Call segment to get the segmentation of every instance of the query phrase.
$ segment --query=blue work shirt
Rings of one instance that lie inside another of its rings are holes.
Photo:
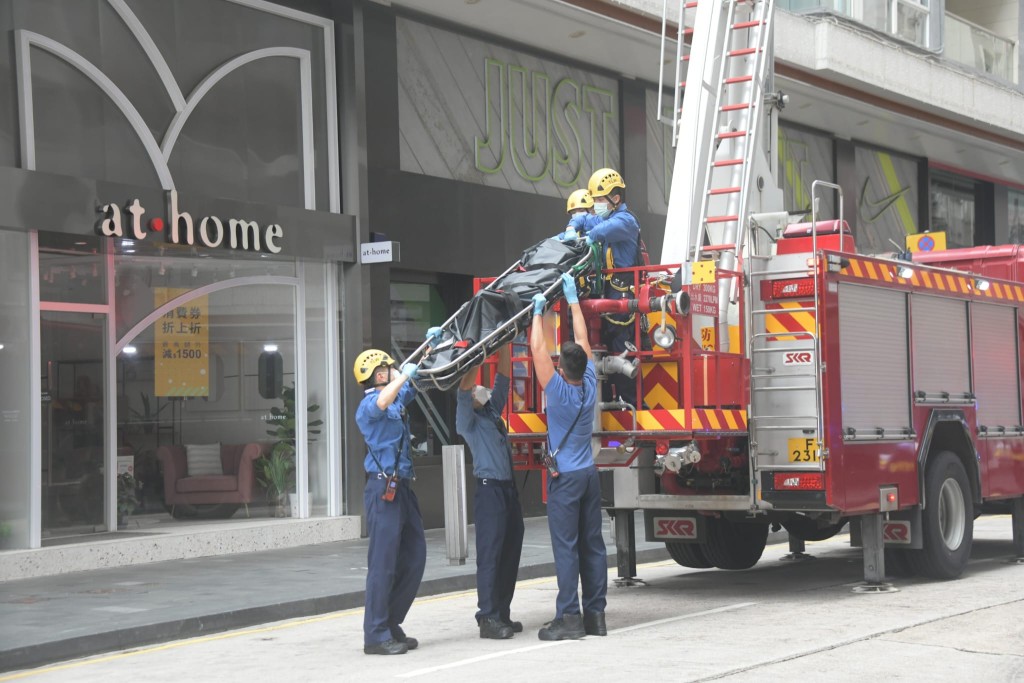
[[[576,228],[577,232],[590,237],[592,241],[602,243],[612,254],[614,268],[624,268],[639,265],[640,261],[639,246],[640,226],[635,216],[628,211],[627,205],[623,201],[605,220],[593,214],[577,214],[570,219],[569,226]],[[609,265],[605,257],[605,266]]]
[[[593,431],[594,409],[597,398],[597,387],[595,366],[592,360],[588,360],[581,386],[569,384],[557,371],[545,388],[547,418],[550,449],[557,448],[578,414],[580,415],[571,433],[556,455],[557,468],[561,472],[570,472],[592,466],[594,462],[591,444]],[[580,414],[581,398],[583,406]]]
[[[506,403],[509,390],[509,378],[502,374],[497,374],[494,382],[490,400],[478,410],[474,408],[471,390],[459,390],[457,398],[456,427],[457,433],[465,439],[472,453],[474,475],[479,478],[506,480],[512,480],[511,454],[506,431],[501,415]]]
[[[410,479],[413,475],[413,466],[410,454],[410,437],[406,423],[402,415],[404,407],[414,400],[417,391],[411,382],[407,382],[399,391],[397,399],[383,411],[377,405],[377,399],[380,392],[379,388],[367,390],[356,411],[356,422],[372,455],[368,454],[364,460],[364,470],[371,474],[380,472],[381,466],[389,476],[394,470],[396,463],[399,476]],[[380,464],[375,462],[373,455]]]

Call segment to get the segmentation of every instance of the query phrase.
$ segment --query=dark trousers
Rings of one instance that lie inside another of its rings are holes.
[[[601,337],[609,355],[618,355],[626,350],[626,341],[632,342],[635,329],[635,322],[627,325],[617,325],[607,320],[602,321]],[[638,408],[642,407],[637,404],[636,378],[630,379],[619,373],[609,375],[609,381],[604,386],[602,400],[607,401],[612,400],[610,385],[615,387],[616,393],[626,402]],[[622,320],[624,316],[613,316],[617,320]]]
[[[557,478],[548,478],[548,521],[556,569],[558,592],[556,603],[556,619],[566,614],[578,614],[580,610],[578,587],[582,582],[582,606],[585,613],[604,612],[606,604],[607,582],[607,557],[602,531],[601,497],[599,479],[596,467],[592,466],[579,470],[561,473]]]
[[[364,489],[364,501],[369,539],[368,564],[365,599],[364,626],[364,644],[371,645],[403,636],[400,625],[405,619],[418,590],[424,572],[426,557],[426,547],[422,520],[417,498],[406,480],[400,481],[395,499],[391,503],[380,499],[385,489],[386,480],[371,475]]]
[[[524,534],[523,515],[517,491],[511,481],[496,485],[489,479],[485,485],[479,478],[474,498],[476,546],[478,609],[476,616],[478,622],[484,618],[497,618],[506,622],[510,621],[510,607],[516,584]]]

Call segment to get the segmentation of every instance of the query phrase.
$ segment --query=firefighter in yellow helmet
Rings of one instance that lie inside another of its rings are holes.
[[[638,219],[628,208],[625,201],[625,181],[615,169],[603,168],[593,173],[587,186],[594,203],[594,215],[586,219],[586,223],[581,233],[585,234],[588,242],[601,244],[605,268],[625,268],[641,265],[640,228]],[[618,355],[627,349],[626,344],[634,338],[634,315],[607,315],[602,323],[602,340],[609,354]],[[608,286],[606,296],[611,299],[632,298],[633,277],[628,273],[607,275]],[[635,381],[621,374],[613,374],[610,378],[619,397],[638,408]],[[606,384],[604,400],[611,400],[609,388]]]
[[[574,191],[569,195],[567,202],[567,213],[569,217],[569,221],[565,231],[555,236],[561,241],[577,239],[586,234],[586,221],[593,216],[593,210],[594,202],[588,190],[582,188]]]
[[[369,348],[357,357],[353,369],[355,379],[365,387],[365,394],[356,411],[356,421],[369,451],[364,460],[367,482],[364,491],[364,503],[369,540],[364,619],[364,653],[384,655],[404,654],[419,645],[415,638],[407,637],[401,627],[418,590],[425,567],[426,549],[423,525],[417,499],[410,485],[413,477],[413,466],[409,451],[410,431],[405,407],[415,399],[416,389],[410,380],[416,376],[418,366],[409,362],[396,371],[394,360],[384,351]]]

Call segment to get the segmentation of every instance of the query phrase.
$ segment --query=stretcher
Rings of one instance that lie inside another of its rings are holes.
[[[597,248],[580,240],[562,241],[548,238],[527,249],[519,260],[466,302],[441,326],[442,336],[436,343],[426,340],[405,361],[419,363],[419,370],[413,382],[419,390],[435,389],[446,390],[456,385],[465,374],[483,363],[488,357],[523,333],[531,321],[534,295],[542,292],[550,305],[562,298],[561,274],[570,272],[576,280],[580,294],[584,295],[599,283],[600,259]]]

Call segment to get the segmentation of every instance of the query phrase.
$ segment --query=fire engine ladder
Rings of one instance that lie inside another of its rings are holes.
[[[684,284],[691,282],[692,263],[706,256],[716,256],[718,268],[734,271],[744,248],[745,231],[739,228],[746,213],[771,58],[769,53],[775,0],[695,0],[681,3],[677,40],[678,64],[687,63],[687,81],[676,80],[677,89],[683,89],[682,107],[673,110],[673,142],[679,141],[676,151],[667,220],[672,229],[666,232],[661,263],[684,263]],[[719,302],[734,302],[736,290],[735,278],[719,281]],[[687,9],[696,9],[692,28],[684,26]],[[728,350],[728,333],[719,332],[720,350]],[[685,38],[691,37],[689,49],[685,48]]]
[[[751,398],[748,414],[752,467],[756,473],[762,464],[773,469],[808,469],[808,462],[790,463],[788,451],[780,453],[777,449],[785,435],[773,439],[769,432],[781,432],[816,440],[819,457],[816,466],[823,471],[828,452],[823,447],[824,402],[820,338],[821,304],[818,286],[813,287],[813,301],[797,307],[769,308],[759,299],[763,282],[774,280],[803,279],[809,275],[807,253],[783,257],[756,254],[758,240],[752,239],[748,270],[747,307],[748,350],[751,360],[750,388]],[[812,187],[811,253],[816,264],[821,259],[817,247],[818,202],[815,198],[820,187],[838,190],[839,222],[843,221],[842,191],[838,185],[814,180]],[[771,330],[770,317],[780,315],[814,316],[812,331]],[[786,367],[784,355],[810,353],[809,362],[791,366],[798,369],[792,372],[779,372]]]

